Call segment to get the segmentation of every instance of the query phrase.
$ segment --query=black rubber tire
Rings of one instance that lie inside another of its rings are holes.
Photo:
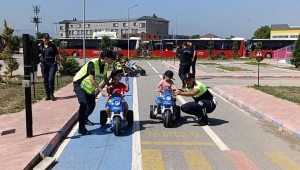
[[[134,120],[134,118],[133,111],[131,110],[129,110],[126,116],[127,121],[129,126],[133,124]]]
[[[146,71],[145,70],[141,70],[140,73],[141,76],[145,76],[146,75]]]
[[[114,132],[115,136],[120,136],[121,134],[121,119],[118,115],[117,117],[114,117]]]
[[[165,114],[165,117],[163,121],[164,125],[165,128],[169,128],[171,126],[172,114],[170,110],[166,110],[164,116]]]
[[[103,111],[100,111],[100,124],[101,126],[105,126],[107,121],[107,114],[105,110],[101,110]]]
[[[150,119],[156,119],[156,115],[154,115],[155,105],[150,105]]]
[[[176,113],[175,111],[176,115],[175,113],[176,117],[176,120],[180,120],[181,114],[181,110],[180,106],[176,106]]]

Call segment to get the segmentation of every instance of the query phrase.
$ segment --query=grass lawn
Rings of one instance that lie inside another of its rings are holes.
[[[300,104],[300,95],[299,90],[300,92],[300,87],[296,86],[259,86],[259,88],[256,84],[255,86],[250,86],[250,87],[263,92],[274,96],[282,99],[287,100],[294,103]]]
[[[0,84],[0,115],[5,114],[11,113],[15,113],[21,111],[25,108],[25,98],[24,89],[22,85],[23,76],[15,76],[15,79],[9,80],[4,80],[9,83],[7,84]],[[34,103],[42,99],[47,96],[46,95],[44,90],[43,79],[40,76],[35,84],[36,93],[36,97],[34,100],[33,85],[31,86],[32,98],[32,103]],[[59,86],[57,88],[56,76],[55,79],[55,90],[57,90],[71,83],[73,78],[72,76],[59,76],[58,83]]]
[[[229,67],[221,66],[216,68],[222,69],[228,71],[248,71],[250,70],[242,69],[244,68],[234,67]]]
[[[258,63],[254,61],[247,61],[249,62],[245,62],[244,64],[253,65],[258,65]],[[260,63],[260,66],[267,66],[271,64],[265,63]]]

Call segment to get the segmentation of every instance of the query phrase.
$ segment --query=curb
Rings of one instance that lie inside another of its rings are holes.
[[[299,140],[300,140],[300,130],[297,129],[289,125],[284,124],[283,121],[280,120],[272,116],[271,114],[263,112],[263,111],[258,108],[251,106],[245,102],[238,99],[215,87],[214,87],[210,89],[220,96],[231,102],[233,104],[254,116],[256,116],[270,123],[279,128],[280,131],[285,132],[286,132],[294,137]]]
[[[77,109],[71,117],[56,134],[41,150],[30,162],[24,169],[24,170],[28,170],[32,169],[40,162],[45,158],[50,156],[51,153],[55,150],[59,143],[64,137],[70,129],[77,121],[78,114],[78,110]],[[101,87],[105,86],[105,82],[103,81],[100,85]],[[99,92],[98,93],[97,89],[95,93],[98,94]],[[108,76],[108,80],[109,79],[112,77]]]

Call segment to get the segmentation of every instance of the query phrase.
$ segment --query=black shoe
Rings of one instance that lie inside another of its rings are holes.
[[[84,127],[80,127],[78,130],[78,133],[82,135],[89,135],[92,133],[89,131]]]
[[[85,125],[90,125],[90,126],[94,125],[94,123],[87,119],[85,122]]]
[[[48,101],[46,100],[51,100],[50,96],[46,96],[45,100]]]
[[[53,94],[51,94],[50,97],[51,100],[54,101],[56,100]]]

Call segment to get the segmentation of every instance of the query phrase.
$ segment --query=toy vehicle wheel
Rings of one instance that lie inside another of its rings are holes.
[[[165,128],[169,128],[171,126],[172,114],[170,110],[166,110],[165,113],[165,117],[163,121],[164,125]]]
[[[176,116],[176,120],[180,120],[181,115],[181,111],[180,108],[181,110],[180,106],[176,106],[176,110],[175,114]]]
[[[105,126],[107,121],[107,114],[105,110],[101,110],[103,111],[100,111],[100,124],[101,126]]]
[[[112,118],[114,119],[114,132],[115,136],[120,136],[121,134],[121,118],[117,116],[117,117]]]
[[[128,75],[131,77],[134,77],[135,75],[135,73],[131,71],[129,73],[128,71]]]
[[[146,75],[146,71],[145,70],[141,70],[140,73],[141,76],[145,76]]]
[[[140,74],[140,71],[139,70],[135,70],[135,74],[136,76]]]
[[[131,110],[129,110],[126,116],[126,117],[128,124],[128,125],[132,125],[134,121],[133,111]]]
[[[156,119],[156,115],[154,115],[154,112],[157,106],[155,105],[150,105],[150,119]]]

